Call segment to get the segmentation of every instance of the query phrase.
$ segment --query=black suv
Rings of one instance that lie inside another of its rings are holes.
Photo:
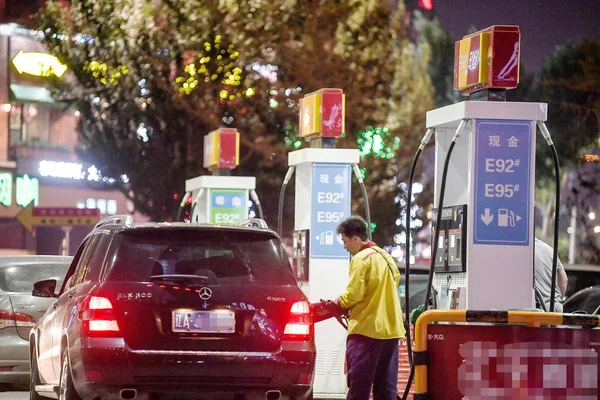
[[[33,295],[58,298],[31,331],[31,376],[30,399],[39,400],[44,396],[68,400],[91,399],[311,399],[316,350],[310,304],[297,285],[278,235],[264,226],[218,226],[178,223],[131,224],[129,217],[110,217],[99,222],[82,243],[65,278],[65,283],[56,296],[54,279],[35,283]]]

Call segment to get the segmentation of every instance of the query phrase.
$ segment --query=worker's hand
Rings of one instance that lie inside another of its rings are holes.
[[[345,317],[348,311],[339,306],[339,299],[335,300],[321,300],[316,303],[312,303],[311,306],[313,314],[313,321],[318,322],[334,317]]]
[[[342,308],[339,296],[338,298],[337,298],[332,301],[337,307]]]

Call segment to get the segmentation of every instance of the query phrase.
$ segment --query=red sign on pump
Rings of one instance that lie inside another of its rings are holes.
[[[322,127],[321,136],[326,137],[340,137],[344,130],[344,95],[340,89],[323,89],[321,94],[322,98]]]
[[[239,134],[235,128],[220,128],[209,133],[204,139],[204,160],[203,164],[205,168],[211,169],[234,169],[239,163]]]
[[[490,88],[511,89],[517,87],[519,80],[520,46],[520,32],[518,26],[493,26],[467,36],[455,43],[454,76],[454,90],[460,90],[463,95]]]
[[[300,99],[300,111],[299,126],[300,136],[307,138],[309,140],[322,137],[337,138],[343,134],[345,127],[344,121],[345,111],[345,98],[342,89],[326,88],[307,94],[304,98]]]

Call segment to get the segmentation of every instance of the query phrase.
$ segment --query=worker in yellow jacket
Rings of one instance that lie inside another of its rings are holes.
[[[405,333],[398,290],[400,275],[393,257],[368,239],[366,222],[361,217],[353,216],[341,222],[337,229],[344,243],[346,249],[352,255],[349,281],[344,293],[334,301],[341,307],[349,311],[348,326],[348,335],[346,348],[347,382],[348,387],[347,400],[368,400],[373,387],[374,400],[397,400],[398,350],[399,338],[404,337]]]

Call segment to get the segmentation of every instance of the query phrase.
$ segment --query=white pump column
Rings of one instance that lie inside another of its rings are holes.
[[[451,155],[445,188],[444,207],[467,204],[466,219],[466,273],[435,273],[434,285],[438,291],[451,274],[450,289],[465,288],[467,302],[461,301],[462,308],[486,310],[494,308],[504,310],[518,308],[530,308],[534,306],[533,281],[534,241],[534,197],[536,130],[536,122],[547,120],[547,105],[543,103],[527,103],[484,101],[466,101],[427,112],[426,127],[435,129],[435,206],[437,210],[443,168],[447,153],[460,122],[466,119],[466,125],[456,143]]]
[[[289,153],[288,165],[296,167],[295,200],[295,230],[309,230],[309,269],[307,282],[300,282],[300,286],[311,302],[317,302],[323,299],[334,299],[344,292],[348,281],[350,257],[336,231],[337,225],[350,215],[352,165],[359,163],[359,151],[354,149],[307,148]],[[344,367],[346,332],[334,318],[317,323],[315,327],[316,335],[317,357],[313,390],[315,398],[345,398],[346,390],[346,382]]]

